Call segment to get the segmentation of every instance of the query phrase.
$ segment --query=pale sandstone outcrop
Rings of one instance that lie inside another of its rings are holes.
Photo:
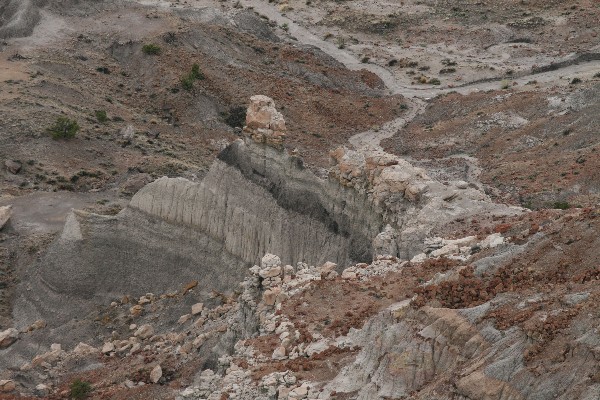
[[[15,382],[12,380],[0,380],[0,392],[4,392],[5,393],[14,391],[16,388]]]
[[[150,375],[150,381],[153,383],[157,383],[161,378],[163,374],[163,373],[162,369],[160,365],[157,365],[151,370]]]
[[[379,255],[397,255],[398,253],[397,237],[398,233],[392,226],[388,224],[373,240],[374,254]]]
[[[445,257],[451,259],[462,261],[466,261],[477,251],[484,249],[493,249],[506,243],[506,239],[499,233],[489,234],[483,241],[478,241],[476,236],[469,236],[457,239],[445,239],[438,237],[429,237],[424,240],[424,252],[416,255],[410,260],[413,264],[423,262],[429,258],[436,258]]]
[[[276,109],[273,99],[263,95],[255,95],[250,98],[250,104],[247,111],[246,118],[246,124],[243,129],[244,134],[250,137],[255,141],[259,143],[264,143],[274,147],[281,148],[285,137],[286,128],[285,121],[282,114]]]
[[[73,352],[74,354],[83,356],[86,355],[94,354],[98,353],[98,349],[92,346],[82,342],[81,342],[74,348]]]
[[[202,303],[197,303],[191,306],[191,314],[195,316],[201,313],[204,307],[204,304]]]
[[[154,330],[152,326],[148,324],[145,324],[141,326],[134,332],[134,336],[142,339],[146,339],[151,337],[154,333]]]
[[[330,153],[331,162],[330,177],[344,186],[365,194],[373,204],[382,209],[386,226],[373,240],[374,255],[390,255],[410,259],[420,252],[416,250],[422,247],[422,241],[434,227],[443,225],[455,219],[468,217],[484,213],[490,213],[498,215],[513,215],[524,211],[516,207],[511,207],[493,203],[488,196],[476,188],[467,186],[461,181],[451,182],[443,184],[430,178],[424,169],[412,166],[409,162],[391,154],[379,152],[364,153],[344,147],[340,147]],[[394,238],[396,246],[392,244],[390,238]]]

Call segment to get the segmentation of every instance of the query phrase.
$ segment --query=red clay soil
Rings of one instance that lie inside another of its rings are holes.
[[[464,269],[458,280],[416,289],[418,296],[413,304],[416,308],[427,303],[450,308],[464,308],[476,306],[500,295],[507,300],[503,305],[488,313],[485,318],[492,319],[498,329],[505,330],[517,325],[531,338],[532,344],[524,354],[527,362],[532,365],[547,359],[553,360],[564,356],[557,353],[569,346],[570,336],[569,332],[575,321],[581,319],[582,323],[595,313],[600,296],[600,265],[600,239],[597,233],[600,228],[600,214],[598,210],[586,209],[568,214],[546,225],[543,230],[545,236],[533,243],[526,253],[490,274],[480,277],[474,276],[472,268]],[[565,303],[565,295],[575,293],[589,293],[589,297],[578,304],[572,305]],[[523,303],[523,299],[534,298],[542,296],[539,300]]]
[[[435,273],[448,270],[459,264],[455,261],[440,258],[440,260],[428,260],[419,266],[406,265],[400,272],[389,273],[382,277],[373,277],[367,282],[343,280],[339,278],[334,281],[321,281],[313,282],[307,290],[285,302],[282,311],[299,329],[307,329],[312,333],[319,333],[327,337],[335,337],[347,334],[350,328],[360,328],[368,318],[394,303],[411,297],[414,292],[414,288],[420,283],[429,280]]]

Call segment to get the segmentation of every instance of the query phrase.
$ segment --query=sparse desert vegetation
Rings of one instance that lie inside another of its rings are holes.
[[[149,44],[145,44],[142,48],[143,53],[149,55],[156,55],[160,54],[161,50],[160,46],[159,46],[155,44],[151,43]]]
[[[75,137],[80,128],[79,124],[74,120],[62,116],[57,118],[53,125],[48,128],[48,131],[54,139],[71,139]]]

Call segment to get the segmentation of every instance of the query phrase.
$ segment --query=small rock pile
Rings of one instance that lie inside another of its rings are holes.
[[[372,277],[377,276],[382,276],[390,272],[397,272],[409,262],[403,261],[391,256],[378,256],[371,264],[359,263],[344,270],[341,275],[342,279],[346,279],[351,280],[355,279],[362,280],[367,280]]]
[[[407,262],[399,262],[394,256],[380,257],[371,264],[360,264],[347,268],[339,275],[336,263],[326,262],[321,267],[310,266],[299,262],[295,268],[289,265],[282,265],[280,258],[272,254],[266,254],[262,259],[260,264],[250,268],[251,275],[241,284],[243,291],[239,299],[257,314],[259,322],[259,337],[277,336],[277,342],[272,353],[266,355],[254,347],[252,340],[241,340],[236,343],[234,354],[219,358],[220,368],[224,370],[224,376],[217,376],[214,371],[208,370],[203,371],[200,376],[200,384],[188,388],[182,391],[177,399],[220,399],[225,397],[232,399],[287,399],[291,400],[316,399],[320,395],[316,385],[310,382],[299,380],[292,371],[274,372],[265,375],[258,380],[252,378],[251,368],[274,363],[308,359],[332,350],[349,348],[351,341],[345,337],[329,338],[315,332],[307,336],[284,315],[280,313],[283,301],[310,288],[312,281],[360,280],[400,269]]]
[[[445,239],[438,237],[426,238],[424,243],[425,247],[425,252],[418,254],[411,259],[411,263],[419,263],[424,261],[429,258],[436,258],[444,257],[455,260],[466,262],[472,255],[481,250],[495,248],[505,243],[505,238],[499,233],[494,233],[479,241],[477,236],[470,236],[458,239]]]
[[[8,348],[10,346],[19,339],[19,333],[18,329],[10,328],[1,332],[0,333],[0,349]]]
[[[22,167],[22,163],[18,161],[12,160],[6,160],[4,165],[7,171],[12,174],[17,174],[21,171]]]
[[[85,360],[100,360],[109,364],[112,360],[118,360],[121,365],[133,365],[148,357],[154,360],[149,366],[143,360],[142,367],[145,372],[134,381],[128,378],[119,385],[125,388],[140,387],[149,384],[163,384],[170,379],[163,362],[174,359],[183,364],[193,361],[199,350],[209,339],[218,337],[239,322],[239,304],[231,301],[209,309],[202,302],[191,305],[189,313],[180,317],[177,325],[169,332],[159,332],[154,323],[156,319],[153,314],[165,307],[163,302],[178,297],[177,292],[158,296],[150,293],[137,298],[124,296],[120,301],[113,301],[106,311],[119,316],[115,319],[146,321],[143,323],[131,323],[125,337],[113,331],[110,339],[97,347],[81,342],[71,350],[64,350],[61,344],[52,344],[49,350],[34,357],[31,361],[21,366],[21,373],[26,373],[45,386],[45,394],[36,389],[32,393],[39,395],[46,395],[60,391],[51,377],[60,376],[72,366]],[[21,332],[12,328],[0,333],[0,349],[11,345],[18,339],[20,334],[45,327],[45,321],[38,321]],[[14,380],[3,384],[2,390],[9,392],[25,389]],[[132,301],[137,304],[130,307]]]

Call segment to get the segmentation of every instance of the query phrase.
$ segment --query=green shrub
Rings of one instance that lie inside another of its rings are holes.
[[[556,202],[553,204],[553,208],[555,209],[566,210],[570,208],[570,204],[567,202],[559,201],[561,202]]]
[[[510,81],[508,80],[502,80],[501,83],[501,89],[503,89],[505,90],[510,88]]]
[[[457,62],[449,59],[444,59],[440,62],[444,65],[447,66],[456,66],[457,64]]]
[[[63,138],[68,139],[75,137],[76,134],[80,128],[77,122],[66,117],[58,117],[54,125],[47,129],[50,134],[51,134],[54,139],[59,139]]]
[[[529,201],[522,203],[522,207],[532,210],[534,210],[534,208],[533,204],[531,200],[527,200]]]
[[[191,74],[187,74],[183,76],[180,81],[183,88],[184,89],[188,91],[192,90],[193,88],[193,84],[195,80]]]
[[[185,90],[189,91],[193,89],[194,82],[197,80],[204,80],[205,76],[200,70],[200,66],[197,64],[193,64],[191,72],[181,77],[180,81],[182,86]]]
[[[107,122],[109,119],[105,110],[99,110],[95,111],[95,116],[98,122],[103,123]]]
[[[200,71],[200,68],[198,64],[196,62],[192,67],[191,74],[190,74],[194,79],[199,80],[204,80],[205,78],[204,74]]]
[[[160,53],[161,49],[158,45],[154,44],[147,44],[142,47],[142,50],[145,54],[150,55],[156,55]]]
[[[242,106],[238,106],[230,109],[223,120],[230,126],[233,127],[242,127],[245,125],[246,117],[246,108]]]
[[[78,379],[71,383],[70,388],[70,397],[74,399],[84,399],[88,397],[92,390],[92,387],[90,383],[85,381],[80,381],[82,380]]]

